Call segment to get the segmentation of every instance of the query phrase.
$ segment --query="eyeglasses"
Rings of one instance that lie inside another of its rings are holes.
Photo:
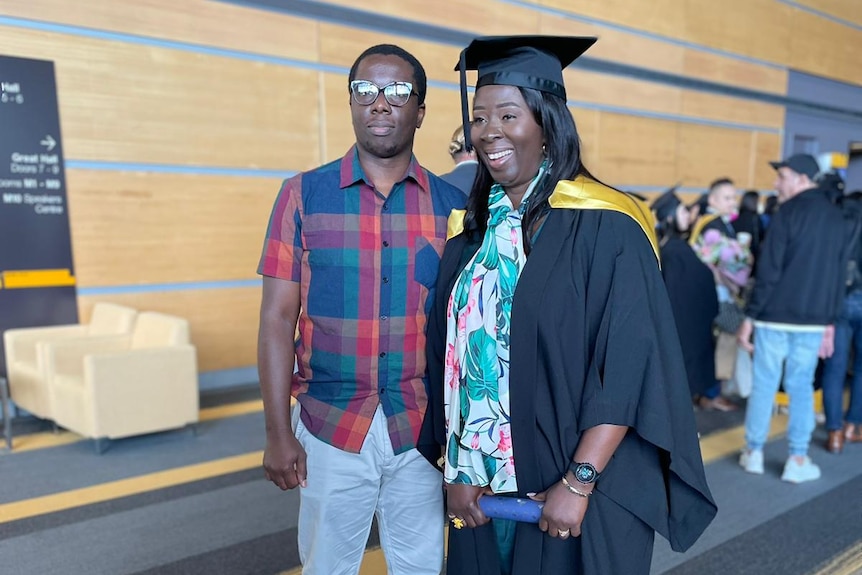
[[[367,106],[373,104],[377,99],[381,90],[388,104],[399,107],[406,105],[412,95],[415,94],[412,83],[396,81],[381,87],[370,81],[364,80],[355,80],[350,83],[350,91],[355,102],[360,105]]]

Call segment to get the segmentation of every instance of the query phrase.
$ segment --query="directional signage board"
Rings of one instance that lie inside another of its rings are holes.
[[[77,307],[61,135],[53,62],[0,56],[0,332],[10,328],[77,323]],[[0,356],[0,376],[6,376],[5,351]]]

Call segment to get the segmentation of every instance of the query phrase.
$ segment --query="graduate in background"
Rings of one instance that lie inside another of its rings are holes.
[[[656,199],[651,206],[657,222],[656,227],[661,248],[662,273],[670,300],[682,349],[690,392],[693,398],[700,396],[715,383],[715,354],[713,336],[713,321],[718,313],[718,303],[712,271],[700,260],[682,236],[690,227],[690,212],[677,195],[675,187],[670,189]]]

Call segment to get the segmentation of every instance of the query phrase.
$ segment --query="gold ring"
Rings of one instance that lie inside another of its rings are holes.
[[[464,520],[462,518],[458,517],[452,517],[451,521],[455,529],[462,529],[466,524]]]

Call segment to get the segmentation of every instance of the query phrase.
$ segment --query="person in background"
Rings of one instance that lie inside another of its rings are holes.
[[[691,232],[690,243],[694,244],[707,231],[713,229],[718,231],[724,236],[735,239],[736,233],[731,222],[732,218],[735,214],[737,205],[737,191],[732,180],[726,177],[717,179],[710,184],[707,196],[707,212],[701,214]]]
[[[440,474],[416,449],[427,405],[425,343],[425,328],[451,209],[464,207],[464,194],[422,168],[413,154],[414,135],[425,118],[426,75],[418,59],[398,46],[383,44],[366,49],[352,65],[346,87],[356,142],[343,158],[285,181],[275,201],[258,270],[264,277],[258,349],[260,381],[266,425],[266,446],[263,462],[266,477],[283,490],[301,487],[298,526],[299,553],[305,575],[356,575],[360,565],[375,514],[390,575],[439,575],[443,559],[443,497]],[[291,420],[291,394],[298,401]]]
[[[753,269],[756,269],[757,261],[764,230],[764,225],[760,217],[759,210],[759,202],[760,194],[755,190],[748,190],[743,195],[739,204],[737,217],[733,220],[732,225],[738,237],[741,234],[748,234],[749,240],[749,248],[754,258]]]
[[[685,550],[698,538],[717,512],[704,475],[676,327],[659,267],[653,220],[646,205],[597,181],[582,163],[577,129],[568,107],[562,69],[592,45],[596,38],[517,36],[477,38],[462,52],[460,62],[463,115],[481,164],[464,213],[453,213],[428,330],[429,377],[436,417],[429,419],[429,460],[436,462],[442,454],[450,520],[447,572],[451,575],[636,575],[649,573],[655,531],[668,537],[674,549]],[[538,524],[487,518],[479,502],[489,492],[499,497],[529,497],[544,503]],[[467,106],[466,69],[479,70],[471,123]]]
[[[780,479],[793,483],[817,480],[822,472],[807,454],[815,424],[813,381],[818,359],[832,356],[834,341],[834,324],[841,314],[844,297],[846,228],[841,208],[831,202],[828,192],[814,184],[820,167],[811,155],[796,154],[783,161],[769,163],[778,172],[775,184],[781,206],[773,218],[763,246],[753,291],[745,310],[746,318],[737,332],[738,344],[753,354],[753,388],[747,404],[745,423],[746,446],[738,462],[748,473],[764,474],[763,448],[767,440],[775,396],[783,377],[784,388],[790,397],[788,431],[789,454]]]
[[[651,206],[656,218],[656,228],[661,248],[662,275],[668,292],[681,345],[692,399],[701,396],[715,384],[715,361],[713,335],[713,322],[719,310],[713,273],[697,256],[688,244],[681,237],[689,229],[690,212],[675,192],[676,188],[671,188],[656,199]]]
[[[825,424],[828,434],[826,449],[835,454],[842,453],[845,442],[862,443],[862,190],[856,190],[842,199],[842,206],[848,225],[847,262],[843,310],[835,326],[834,354],[825,360],[822,383]],[[845,414],[843,409],[845,381],[851,352],[854,357],[852,378],[850,384],[850,402]]]
[[[777,195],[770,195],[765,198],[763,212],[761,215],[761,219],[763,226],[764,236],[774,215],[778,208],[778,199]]]
[[[469,194],[475,178],[478,164],[475,152],[465,148],[464,126],[459,126],[454,132],[448,148],[449,153],[456,165],[452,171],[440,176],[443,180],[460,189],[466,194]]]

